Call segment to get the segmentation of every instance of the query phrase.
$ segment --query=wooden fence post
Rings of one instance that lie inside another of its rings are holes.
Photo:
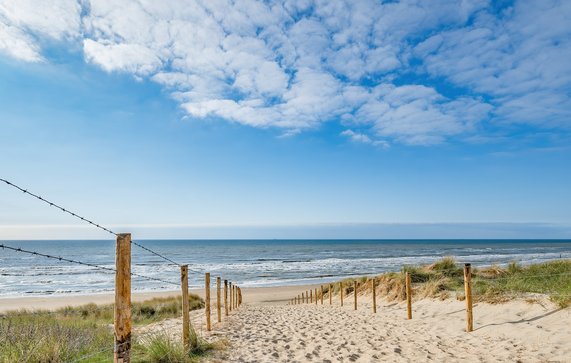
[[[354,310],[357,310],[357,293],[358,283],[356,279],[354,282]]]
[[[329,284],[329,302],[331,306],[332,304],[332,299],[333,289],[333,285],[331,284]]]
[[[406,290],[407,308],[407,317],[408,319],[412,319],[412,305],[411,307],[412,301],[411,278],[409,272],[406,272],[405,277]]]
[[[225,315],[227,316],[229,315],[228,298],[228,280],[224,280],[224,297]]]
[[[210,298],[210,273],[205,273],[205,305],[206,323],[206,327],[207,331],[211,331],[211,319]]]
[[[322,284],[321,287],[321,294],[320,298],[321,302],[321,305],[323,305],[323,301],[324,289]]]
[[[310,303],[313,303],[313,289],[308,290],[310,291]]]
[[[230,298],[229,305],[229,310],[232,311],[233,309],[233,287],[232,282],[229,282],[229,294]]]
[[[340,305],[342,308],[343,304],[343,286],[342,282],[339,282],[340,292]]]
[[[305,296],[303,292],[302,292],[301,296],[301,300],[302,304],[305,303]]]
[[[115,286],[114,326],[114,335],[115,339],[114,352],[114,363],[130,363],[131,337],[131,327],[132,323],[131,318],[131,234],[118,234],[116,238],[116,263]]]
[[[183,346],[186,351],[188,351],[190,347],[190,327],[189,308],[188,285],[188,265],[180,265],[181,275],[182,303],[182,336]]]
[[[376,305],[376,283],[375,278],[372,278],[371,282],[372,286],[372,303],[373,313],[376,313],[377,310]]]
[[[218,276],[216,281],[217,289],[217,321],[219,322],[223,321],[221,319],[221,278],[219,277]]]
[[[471,286],[472,288],[471,277],[471,264],[467,263],[464,266],[464,283],[465,289],[466,309],[467,317],[466,332],[473,332],[473,310],[472,291]]]
[[[309,304],[309,291],[306,291],[306,304]]]

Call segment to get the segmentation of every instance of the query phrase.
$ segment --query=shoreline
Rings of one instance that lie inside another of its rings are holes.
[[[93,303],[99,305],[114,304],[114,293],[110,292],[108,293],[86,294],[60,295],[0,297],[0,313],[11,311],[24,310],[34,311],[39,310],[54,310],[68,306],[79,306]],[[306,290],[320,286],[319,284],[306,284],[302,285],[294,285],[263,287],[248,287],[242,288],[244,302],[256,305],[274,304],[280,302],[285,302],[289,300],[293,294],[302,290]],[[136,302],[162,297],[170,297],[182,294],[177,290],[170,290],[166,291],[142,292],[133,292],[131,301]],[[205,295],[205,289],[189,289],[189,293],[198,295],[203,299]],[[214,299],[216,295],[216,289],[211,289],[211,297]]]

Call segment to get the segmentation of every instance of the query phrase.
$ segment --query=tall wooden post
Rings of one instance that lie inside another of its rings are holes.
[[[217,292],[217,321],[219,322],[223,321],[221,319],[221,278],[219,277],[218,276],[216,280]]]
[[[339,282],[340,292],[340,305],[342,308],[343,304],[343,286],[342,282]]]
[[[308,290],[310,291],[310,303],[313,303],[313,289]]]
[[[181,275],[182,303],[182,337],[183,345],[184,349],[188,351],[190,347],[190,328],[189,307],[188,284],[188,265],[180,265]]]
[[[230,294],[229,310],[232,311],[233,309],[233,293],[232,295],[233,289],[232,291],[233,287],[232,282],[229,282],[229,296]]]
[[[320,293],[321,291],[320,300],[322,306],[323,304],[323,300],[324,290],[323,285],[321,285],[321,289]]]
[[[238,291],[239,295],[239,306],[241,306],[242,302],[242,296],[241,289],[240,287]]]
[[[132,324],[131,317],[131,234],[118,234],[116,238],[116,263],[115,286],[114,326],[114,335],[115,339],[114,352],[114,363],[130,363],[131,337],[131,328]]]
[[[357,293],[358,283],[356,279],[354,282],[354,310],[357,310]]]
[[[331,306],[332,304],[332,299],[333,289],[333,285],[331,284],[329,284],[329,302]]]
[[[376,283],[375,278],[372,278],[371,282],[372,288],[372,305],[373,313],[376,313],[377,309],[376,304]]]
[[[306,291],[306,303],[307,305],[310,301],[309,300],[309,291]]]
[[[224,280],[224,297],[225,315],[227,316],[229,315],[228,298],[228,280]]]
[[[207,331],[211,331],[211,317],[210,296],[210,273],[205,273],[205,305],[206,323],[206,327]]]
[[[303,292],[302,292],[301,296],[301,300],[302,304],[305,303],[305,296]]]
[[[471,268],[471,264],[468,263],[464,265],[464,283],[465,287],[466,309],[467,317],[466,332],[473,332],[473,304],[472,297]]]
[[[407,317],[408,319],[412,319],[412,299],[411,280],[410,273],[406,271],[405,279],[406,289],[407,309]]]

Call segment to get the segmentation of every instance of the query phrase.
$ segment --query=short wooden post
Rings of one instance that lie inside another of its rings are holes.
[[[358,283],[356,279],[354,282],[354,310],[357,310],[357,293]]]
[[[319,289],[315,288],[315,303],[317,306],[318,302],[318,290]]]
[[[310,291],[310,303],[313,303],[313,291],[312,289],[308,290]]]
[[[410,273],[406,271],[405,279],[406,289],[407,309],[407,317],[408,319],[412,319],[412,299],[411,280]]]
[[[323,305],[323,301],[324,289],[322,284],[321,286],[321,292],[320,290],[321,294],[320,297],[321,305]]]
[[[206,323],[206,327],[207,331],[211,331],[211,317],[210,296],[210,273],[205,273],[205,305]]]
[[[303,292],[301,295],[301,300],[302,304],[305,303],[305,296]]]
[[[340,292],[340,305],[342,308],[343,304],[343,286],[342,282],[339,282]]]
[[[372,305],[373,313],[375,313],[377,312],[376,301],[376,283],[375,278],[372,278],[371,282],[372,290]]]
[[[233,289],[232,291],[233,287],[232,282],[229,282],[229,294],[230,298],[229,305],[229,310],[232,311],[233,309]]]
[[[190,328],[189,307],[188,284],[188,265],[180,265],[181,275],[182,303],[182,337],[183,345],[184,349],[188,351],[190,348]]]
[[[221,278],[219,277],[218,276],[216,281],[217,289],[217,321],[219,322],[223,321],[221,319]]]
[[[331,306],[332,304],[332,299],[333,289],[333,285],[331,284],[329,284],[329,302]]]
[[[228,281],[226,280],[224,280],[224,297],[225,315],[227,316],[229,315],[228,298]]]
[[[473,332],[473,305],[472,294],[471,271],[471,264],[468,263],[464,265],[464,283],[465,287],[466,309],[467,317],[466,332]]]
[[[131,234],[118,234],[116,238],[116,263],[115,286],[114,326],[114,336],[115,340],[114,351],[114,363],[130,363],[131,337],[131,329],[132,325],[131,316]]]

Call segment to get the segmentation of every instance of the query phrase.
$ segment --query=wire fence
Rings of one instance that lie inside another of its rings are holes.
[[[118,279],[125,278],[124,272],[128,271],[127,276],[160,283],[164,285],[175,286],[182,289],[183,313],[183,337],[189,332],[188,305],[184,301],[189,299],[188,294],[188,270],[198,274],[203,272],[180,263],[162,253],[148,247],[137,241],[132,241],[128,235],[129,243],[163,260],[167,266],[173,266],[180,270],[181,280],[177,282],[133,272],[130,267],[138,265],[131,265],[131,253],[128,251],[128,264],[119,261],[125,259],[119,250],[120,242],[127,235],[116,233],[111,229],[63,206],[41,196],[5,179],[0,178],[0,181],[13,188],[94,227],[116,237],[117,241],[116,262],[116,268],[104,266],[98,264],[77,259],[15,246],[16,242],[7,243],[0,243],[0,249],[22,254],[40,257],[70,264],[84,266],[108,274],[115,274],[115,298],[116,304],[112,305],[94,306],[88,305],[83,308],[61,308],[56,310],[20,311],[7,314],[0,314],[0,319],[8,318],[15,315],[24,316],[80,316],[84,317],[95,312],[104,312],[109,313],[112,309],[115,316],[115,332],[125,330],[124,322],[118,323],[117,317],[121,318],[121,309],[131,309],[130,297],[131,291],[118,291]],[[77,358],[70,362],[78,362],[91,359],[106,352],[113,351],[117,354],[124,354],[123,350],[130,350],[131,344],[131,335],[129,331],[126,343],[119,340],[116,334],[116,342],[114,346],[96,351]],[[229,284],[235,289],[228,291],[224,288],[225,296],[224,305],[228,312],[228,296],[230,292],[230,303],[234,303],[234,309],[238,307],[238,295],[241,303],[241,291],[237,286]],[[205,283],[206,299],[206,314],[207,330],[210,331],[210,283]],[[218,322],[221,322],[221,311],[220,278],[218,278],[217,295]],[[133,334],[134,339],[142,339],[146,336],[157,334],[151,332],[147,334]],[[186,337],[185,347],[188,343],[188,335]],[[210,274],[206,272],[208,282]],[[121,303],[117,303],[119,297]],[[187,310],[185,314],[185,305]]]

